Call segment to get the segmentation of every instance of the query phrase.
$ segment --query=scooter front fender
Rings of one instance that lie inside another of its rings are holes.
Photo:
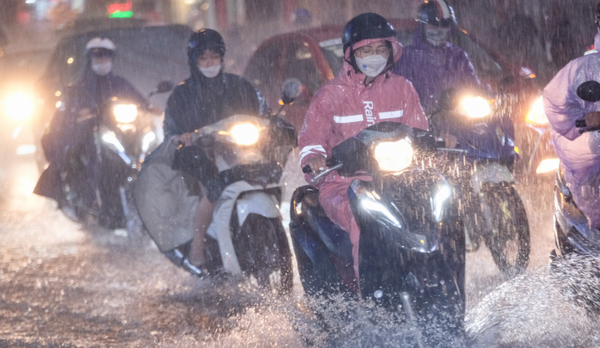
[[[480,191],[483,184],[491,182],[492,183],[499,184],[503,182],[510,183],[516,183],[513,175],[507,167],[495,162],[487,164],[477,163],[475,171],[471,177],[473,192],[479,194]]]
[[[240,228],[241,227],[249,214],[257,214],[269,218],[280,218],[281,214],[278,205],[277,199],[273,196],[263,191],[255,191],[247,193],[237,200],[236,204],[239,223]]]

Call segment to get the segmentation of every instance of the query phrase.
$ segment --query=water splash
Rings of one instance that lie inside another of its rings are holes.
[[[580,256],[567,256],[556,261],[550,266],[543,267],[533,272],[516,278],[502,285],[483,299],[479,305],[468,312],[466,319],[466,330],[473,347],[600,347],[600,322],[597,317],[600,312],[600,259]]]

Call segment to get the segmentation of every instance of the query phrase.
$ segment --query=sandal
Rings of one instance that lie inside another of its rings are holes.
[[[210,272],[208,270],[204,265],[200,266],[196,266],[191,263],[188,258],[184,258],[182,263],[181,265],[185,270],[198,277],[202,279],[206,278],[206,277],[210,276]]]

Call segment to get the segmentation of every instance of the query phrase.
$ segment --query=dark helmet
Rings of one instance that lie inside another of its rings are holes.
[[[396,33],[392,25],[383,17],[374,13],[365,13],[357,16],[350,20],[345,26],[342,37],[343,48],[344,52],[351,46],[360,41],[368,39],[395,37]]]
[[[191,61],[195,61],[198,57],[204,53],[206,49],[210,49],[216,51],[223,57],[226,51],[226,47],[223,38],[217,31],[210,29],[202,29],[195,32],[190,36],[188,43],[188,56]]]
[[[434,26],[443,27],[449,27],[457,22],[456,20],[453,8],[444,0],[426,0],[426,2],[421,5],[418,10],[417,20],[422,23],[429,24]]]

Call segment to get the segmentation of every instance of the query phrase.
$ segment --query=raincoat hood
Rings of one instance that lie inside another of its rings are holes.
[[[392,44],[393,58],[393,63],[398,62],[402,56],[403,48],[400,42],[394,37],[390,37],[386,38],[381,38],[362,40],[356,43],[352,46],[352,50],[355,50],[359,48],[382,40],[388,41]],[[350,56],[351,49],[347,49],[345,53],[345,58],[343,64],[343,71],[346,75],[356,79],[361,82],[364,81],[366,76],[359,70],[357,73],[349,62],[351,57]],[[387,74],[390,69],[394,65],[387,67],[381,74]]]

